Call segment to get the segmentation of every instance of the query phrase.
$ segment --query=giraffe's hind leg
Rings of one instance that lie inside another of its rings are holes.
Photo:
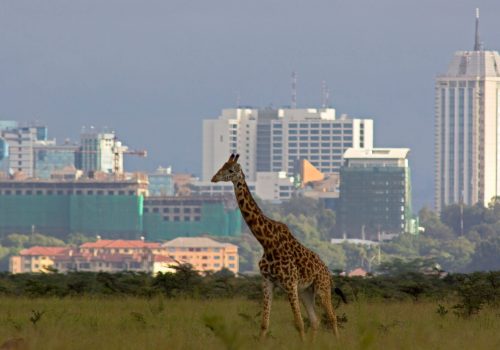
[[[321,285],[318,289],[318,294],[321,303],[327,315],[330,326],[336,337],[338,338],[339,334],[338,333],[337,319],[331,300],[331,287],[330,283],[326,284],[326,283]]]
[[[315,294],[314,287],[312,286],[300,292],[301,299],[305,307],[311,326],[313,340],[317,333],[319,326],[319,320],[316,315],[314,305],[315,307]]]
[[[288,296],[294,316],[295,324],[300,334],[301,339],[305,341],[305,336],[304,325],[301,313],[300,306],[298,291],[298,286],[295,284],[294,286],[290,287],[287,291]]]
[[[263,340],[266,336],[269,328],[270,320],[270,315],[272,303],[273,294],[273,290],[274,286],[272,282],[264,278],[263,283],[263,306],[262,319],[260,337]]]

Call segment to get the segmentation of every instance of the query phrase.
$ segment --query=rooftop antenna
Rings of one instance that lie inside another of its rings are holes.
[[[240,91],[237,91],[236,98],[236,108],[240,108],[241,104],[241,98]]]
[[[329,102],[330,96],[330,91],[325,80],[323,80],[322,83],[322,108],[328,108],[330,104],[330,100]]]
[[[476,12],[475,29],[475,34],[474,51],[480,51],[482,50],[479,33],[479,8],[476,8]]]
[[[291,107],[292,109],[296,109],[297,105],[296,101],[297,97],[297,76],[295,71],[293,71],[291,77],[291,89],[292,87],[291,95]]]

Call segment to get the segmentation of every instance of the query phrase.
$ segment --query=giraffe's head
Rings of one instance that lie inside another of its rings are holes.
[[[231,154],[228,160],[217,172],[212,178],[212,182],[226,181],[235,182],[244,177],[241,167],[238,163],[239,154]]]

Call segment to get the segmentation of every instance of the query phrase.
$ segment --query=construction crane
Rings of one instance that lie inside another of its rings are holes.
[[[114,157],[113,161],[114,169],[113,169],[115,174],[121,173],[120,172],[121,168],[120,159],[120,155],[131,155],[141,157],[147,157],[147,151],[145,150],[129,150],[128,147],[124,146],[115,146],[113,152],[114,150]]]

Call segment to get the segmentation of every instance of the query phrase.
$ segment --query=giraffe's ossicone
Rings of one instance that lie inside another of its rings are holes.
[[[314,308],[316,294],[326,312],[332,330],[337,337],[338,335],[337,319],[331,301],[332,280],[330,272],[325,264],[318,255],[300,243],[285,224],[271,219],[264,215],[252,196],[245,180],[245,176],[238,162],[239,155],[232,154],[229,159],[212,178],[212,182],[229,181],[233,183],[236,197],[242,216],[253,234],[265,250],[263,256],[259,263],[259,267],[263,278],[264,309],[262,314],[261,333],[261,338],[265,337],[268,331],[273,292],[273,288],[277,286],[283,289],[287,295],[291,305],[296,326],[303,340],[305,336],[304,325],[300,309],[299,298],[303,302],[309,317],[314,336],[318,329],[320,321],[316,315]]]

